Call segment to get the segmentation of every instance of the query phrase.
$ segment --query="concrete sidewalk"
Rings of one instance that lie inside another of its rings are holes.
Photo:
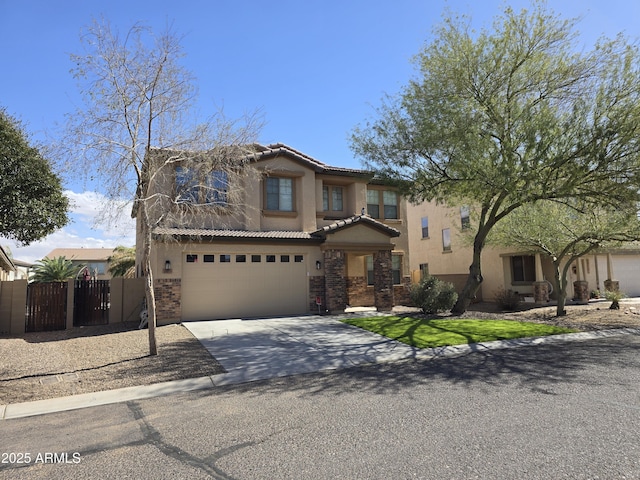
[[[362,365],[412,359],[426,360],[461,355],[474,352],[534,345],[588,340],[628,334],[640,335],[640,329],[627,328],[484,343],[424,349],[418,349],[340,322],[346,315],[336,316],[310,316],[262,319],[189,322],[184,324],[225,368],[227,373],[206,377],[173,381],[150,385],[0,406],[0,419],[11,419],[167,395],[299,374],[347,368]]]

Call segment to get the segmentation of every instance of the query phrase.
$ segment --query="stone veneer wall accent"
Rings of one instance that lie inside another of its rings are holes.
[[[374,277],[374,295],[376,308],[380,311],[388,311],[392,309],[394,305],[394,294],[392,274],[392,256],[391,251],[386,250],[382,250],[374,253],[373,259]]]
[[[347,305],[347,284],[345,274],[345,253],[340,250],[326,250],[324,253],[324,260],[325,280],[326,308],[331,312],[343,312]]]
[[[312,313],[318,313],[318,307],[316,303],[316,297],[320,297],[322,301],[321,312],[326,311],[325,283],[325,276],[309,276],[309,311]]]
[[[156,279],[155,282],[156,316],[157,324],[165,324],[180,321],[181,317],[181,279]]]
[[[361,277],[347,277],[348,303],[351,306],[373,306],[375,301],[373,289],[367,285],[367,278],[361,276]]]
[[[403,284],[399,285],[394,285],[394,301],[395,305],[413,306],[410,297],[411,279],[408,275],[402,279]]]

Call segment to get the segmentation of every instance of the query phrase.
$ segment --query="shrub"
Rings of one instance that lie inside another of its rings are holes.
[[[412,285],[410,292],[410,297],[412,302],[416,307],[421,308],[422,312],[426,314],[432,314],[451,309],[457,300],[458,296],[453,285],[450,283],[440,280],[433,276],[427,275],[417,284]]]
[[[519,294],[510,290],[506,290],[502,289],[495,293],[495,301],[498,306],[501,310],[514,311],[517,309],[521,301]]]
[[[623,292],[617,291],[605,291],[605,299],[612,302],[610,309],[616,309],[616,310],[620,308],[619,303],[621,299],[626,297],[626,296]]]

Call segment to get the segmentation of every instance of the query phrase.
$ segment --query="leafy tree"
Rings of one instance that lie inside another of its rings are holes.
[[[79,273],[84,267],[83,265],[78,266],[74,266],[72,262],[63,256],[51,258],[45,257],[44,259],[36,261],[32,269],[31,281],[41,283],[48,282],[61,282],[76,278]]]
[[[108,270],[113,277],[135,278],[135,273],[136,253],[134,247],[119,246],[114,249],[114,253],[108,259],[109,266]]]
[[[397,184],[412,202],[434,200],[451,205],[472,205],[475,211],[473,257],[466,283],[453,310],[458,313],[464,312],[482,283],[481,252],[491,228],[519,207],[539,200],[576,198],[589,203],[617,206],[638,198],[640,174],[640,93],[638,49],[620,37],[612,41],[601,40],[591,52],[576,52],[575,20],[563,20],[546,10],[545,2],[535,2],[532,10],[518,13],[507,7],[495,21],[492,31],[473,32],[465,18],[448,17],[435,32],[435,38],[414,58],[420,74],[395,97],[389,97],[378,110],[377,118],[352,133],[352,149],[382,177]]]
[[[28,244],[44,237],[67,224],[68,200],[63,194],[60,178],[52,172],[50,164],[35,147],[31,146],[19,122],[8,115],[4,110],[0,110],[0,235],[14,239],[23,244]]]
[[[551,258],[554,268],[554,277],[558,298],[556,316],[566,315],[565,309],[568,284],[568,271],[575,260],[599,249],[605,249],[619,246],[625,242],[640,241],[640,224],[635,207],[632,205],[625,209],[609,210],[600,207],[590,208],[576,204],[570,205],[549,201],[541,201],[534,204],[524,205],[510,214],[505,220],[495,227],[489,238],[489,242],[505,246],[515,246],[536,253],[543,253]]]
[[[82,37],[86,51],[72,56],[85,106],[70,116],[69,133],[64,145],[69,146],[84,173],[99,185],[110,202],[106,210],[112,212],[133,200],[133,214],[139,224],[137,234],[141,257],[138,261],[144,277],[149,330],[149,350],[151,355],[157,355],[154,277],[151,259],[151,249],[155,227],[163,225],[184,225],[185,219],[193,218],[200,204],[180,201],[191,194],[206,191],[212,194],[203,197],[234,195],[225,189],[248,170],[241,168],[248,159],[245,146],[255,142],[259,128],[259,117],[251,115],[239,120],[228,120],[221,112],[198,123],[190,116],[196,93],[193,75],[178,62],[183,55],[180,39],[169,29],[156,36],[150,29],[136,24],[122,37],[105,22],[93,22]],[[189,173],[188,192],[177,192],[171,187],[175,182],[177,165]],[[225,182],[209,183],[204,173],[213,171],[224,172]],[[221,208],[205,208],[209,216],[219,218]]]

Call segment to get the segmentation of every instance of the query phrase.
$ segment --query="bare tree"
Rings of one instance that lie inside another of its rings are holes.
[[[146,278],[145,289],[148,313],[150,355],[157,355],[154,280],[150,253],[155,228],[162,225],[180,226],[194,217],[196,210],[211,217],[209,224],[224,222],[231,217],[229,185],[236,184],[252,169],[244,167],[261,126],[259,115],[253,114],[234,121],[227,119],[221,111],[201,122],[194,120],[193,109],[197,93],[193,75],[178,62],[184,56],[180,38],[169,28],[157,36],[149,28],[136,24],[121,37],[106,21],[94,21],[82,36],[85,52],[71,56],[75,66],[73,73],[79,83],[84,105],[70,116],[65,143],[82,171],[110,201],[105,211],[112,212],[133,201],[132,215],[137,218],[138,252],[142,274]],[[189,181],[183,181],[181,188],[161,188],[174,185],[178,166]],[[224,194],[227,208],[218,208]],[[214,176],[209,175],[212,171],[222,172]]]

